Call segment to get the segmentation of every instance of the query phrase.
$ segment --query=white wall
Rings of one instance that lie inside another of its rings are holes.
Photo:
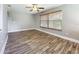
[[[53,33],[60,35],[65,36],[72,38],[77,39],[79,40],[79,4],[69,4],[71,5],[67,4],[68,5],[62,5],[62,6],[51,9],[43,13],[54,11],[57,10],[63,10],[64,13],[63,18],[63,27],[62,31],[58,31],[54,30],[41,28],[39,27],[40,25],[40,18],[39,14],[37,14],[35,15],[36,21],[36,26],[37,24],[36,28],[43,30],[48,32]]]
[[[8,30],[9,32],[13,32],[22,30],[34,28],[35,24],[35,20],[33,15],[31,14],[18,12],[16,11],[11,11],[11,14],[10,15],[12,16],[8,17]]]
[[[2,29],[2,13],[3,13],[2,9],[2,5],[0,3],[0,29]]]
[[[1,25],[2,23],[2,28],[1,26],[2,30],[0,34],[1,38],[0,36],[0,53],[3,53],[4,51],[5,46],[7,41],[8,36],[8,32],[7,28],[8,30],[7,24],[8,26],[7,22],[8,24],[7,19],[7,10],[6,5],[1,5],[1,10],[0,11],[3,13],[1,14],[2,16],[1,15],[2,19],[1,18],[2,22]]]
[[[2,45],[2,23],[3,17],[2,19],[3,13],[3,6],[4,5],[0,4],[0,31],[1,29],[0,34],[0,53],[1,51],[2,47],[1,49]]]
[[[18,31],[26,29],[34,28],[35,27],[34,24],[35,26],[35,21],[33,15],[25,13],[12,12],[11,17],[8,17],[7,14],[7,6],[5,3],[4,5],[0,5],[0,27],[2,30],[0,33],[0,53],[3,53],[5,48],[6,43],[8,38],[8,30],[11,32]],[[7,25],[7,23],[8,23],[8,24]]]

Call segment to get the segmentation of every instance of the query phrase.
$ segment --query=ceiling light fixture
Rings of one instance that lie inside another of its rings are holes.
[[[31,8],[30,12],[31,11],[34,12],[38,12],[42,9],[44,9],[44,7],[38,7],[38,4],[32,4],[32,7],[28,7],[28,6],[25,8]]]

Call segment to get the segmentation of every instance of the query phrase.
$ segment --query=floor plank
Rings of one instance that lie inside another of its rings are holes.
[[[7,54],[73,54],[77,53],[78,55],[79,51],[79,44],[74,42],[68,41],[68,40],[57,37],[43,32],[35,30],[27,30],[29,31],[25,31],[10,33],[8,34],[9,38],[8,39],[4,53]]]

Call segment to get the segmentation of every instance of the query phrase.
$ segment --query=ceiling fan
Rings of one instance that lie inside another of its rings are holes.
[[[31,10],[29,11],[34,11],[39,12],[39,11],[44,9],[44,7],[38,7],[38,4],[32,4],[32,7],[26,6],[26,8],[30,8]]]

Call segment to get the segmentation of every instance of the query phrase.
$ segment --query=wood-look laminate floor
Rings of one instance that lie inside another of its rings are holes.
[[[25,31],[12,33],[7,34],[9,35],[8,43],[7,41],[6,47],[4,53],[7,54],[70,54],[79,53],[79,44],[74,42],[69,41],[55,36],[45,33],[35,30],[27,30],[29,31]]]

